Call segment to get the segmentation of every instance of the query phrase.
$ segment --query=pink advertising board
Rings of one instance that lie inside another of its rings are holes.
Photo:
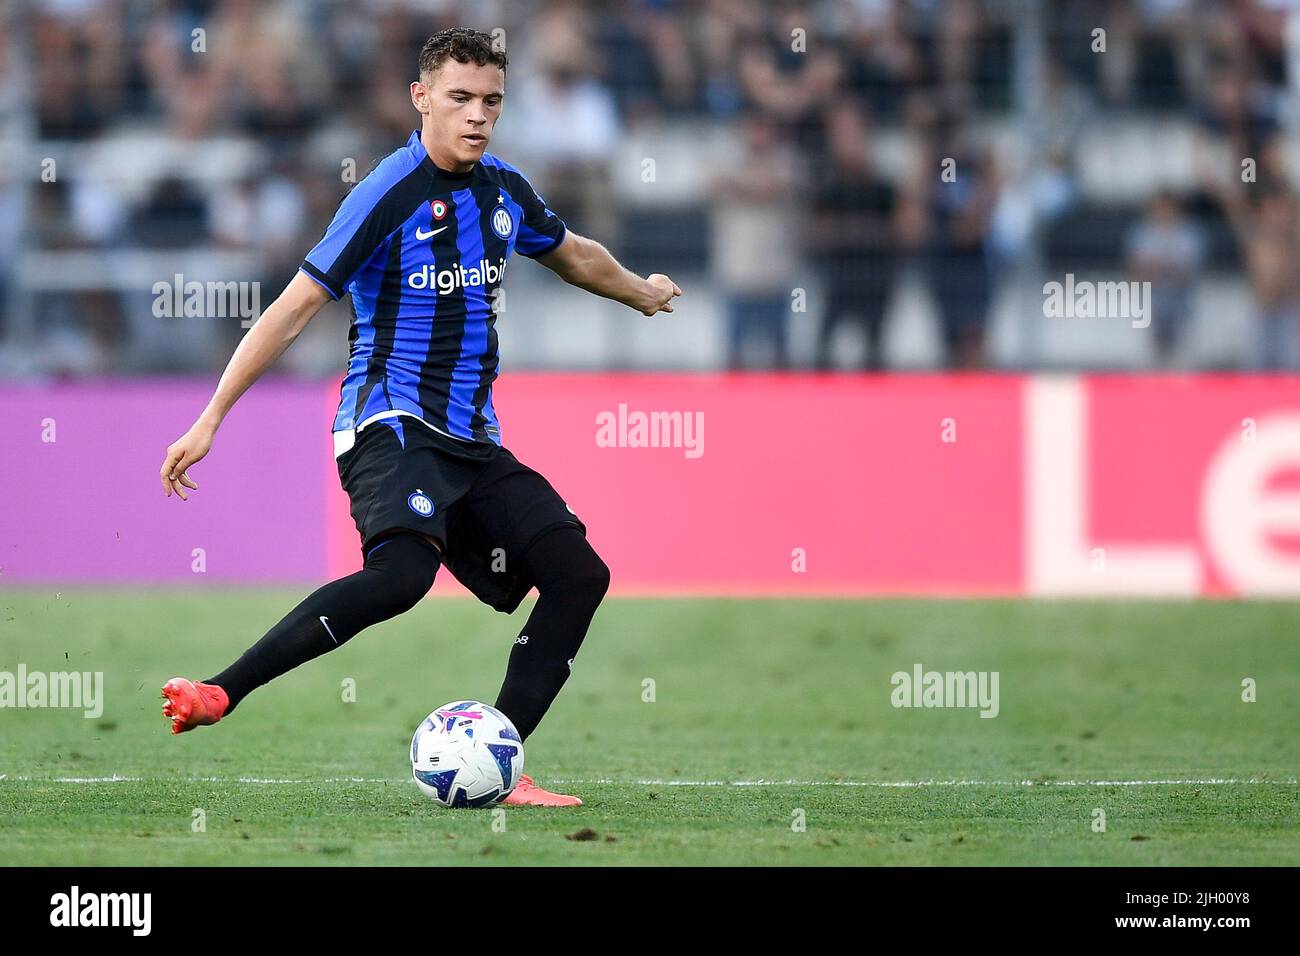
[[[1300,378],[1229,376],[1098,377],[993,375],[841,376],[508,373],[497,385],[496,404],[506,443],[522,460],[543,472],[584,520],[621,593],[870,595],[875,594],[1032,595],[1110,594],[1247,596],[1300,594]],[[192,472],[202,487],[188,504],[162,498],[157,475],[163,451],[207,400],[211,380],[110,381],[0,388],[0,494],[0,585],[316,583],[359,567],[358,541],[333,466],[328,432],[338,383],[275,381],[259,384],[230,416],[210,457]],[[444,573],[434,592],[458,592]]]

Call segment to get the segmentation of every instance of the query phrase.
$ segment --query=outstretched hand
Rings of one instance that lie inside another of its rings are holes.
[[[187,468],[203,459],[209,452],[215,433],[215,429],[197,422],[188,432],[168,447],[165,460],[160,471],[160,477],[165,494],[169,498],[174,491],[182,500],[189,500],[184,489],[197,490],[198,486],[187,474]]]

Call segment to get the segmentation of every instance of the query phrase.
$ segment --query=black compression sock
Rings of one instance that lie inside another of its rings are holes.
[[[524,740],[533,732],[569,676],[572,663],[582,643],[593,616],[609,585],[609,570],[578,529],[566,526],[542,535],[529,549],[524,557],[539,592],[538,600],[511,652],[506,675],[495,706],[510,718]]]
[[[375,544],[368,553],[362,570],[326,585],[311,594],[226,670],[205,682],[223,687],[229,698],[228,715],[249,692],[305,662],[337,648],[364,629],[411,609],[431,588],[439,563],[438,552],[431,543],[415,533],[398,533]]]

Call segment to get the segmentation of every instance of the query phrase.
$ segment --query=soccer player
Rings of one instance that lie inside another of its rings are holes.
[[[345,196],[332,222],[289,285],[239,343],[208,405],[188,432],[169,447],[159,475],[166,496],[197,489],[187,470],[207,456],[219,425],[242,394],[271,366],[327,301],[350,294],[355,315],[350,331],[351,350],[332,433],[338,470],[361,538],[363,569],[316,590],[227,668],[204,682],[175,677],[163,686],[164,713],[176,734],[227,718],[250,692],[304,662],[335,649],[366,628],[409,610],[427,594],[442,563],[484,603],[509,614],[534,586],[539,599],[511,651],[496,705],[527,740],[566,681],[590,623],[609,585],[609,570],[585,538],[585,527],[547,481],[504,448],[491,394],[498,364],[494,301],[512,251],[536,259],[573,285],[651,315],[669,311],[681,290],[665,275],[638,276],[620,265],[601,244],[570,232],[517,169],[485,151],[503,106],[506,56],[481,32],[456,27],[431,36],[420,53],[418,78],[409,89],[422,126]],[[579,798],[547,792],[525,775],[506,803],[551,806],[578,805]]]

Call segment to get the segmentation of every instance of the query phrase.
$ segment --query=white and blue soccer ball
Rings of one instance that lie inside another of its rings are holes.
[[[488,806],[503,800],[517,787],[524,767],[524,750],[521,737],[511,721],[496,708],[478,701],[463,700],[449,703],[433,711],[418,727],[412,739],[410,752],[413,776],[419,789],[435,802],[451,808],[470,808]]]

